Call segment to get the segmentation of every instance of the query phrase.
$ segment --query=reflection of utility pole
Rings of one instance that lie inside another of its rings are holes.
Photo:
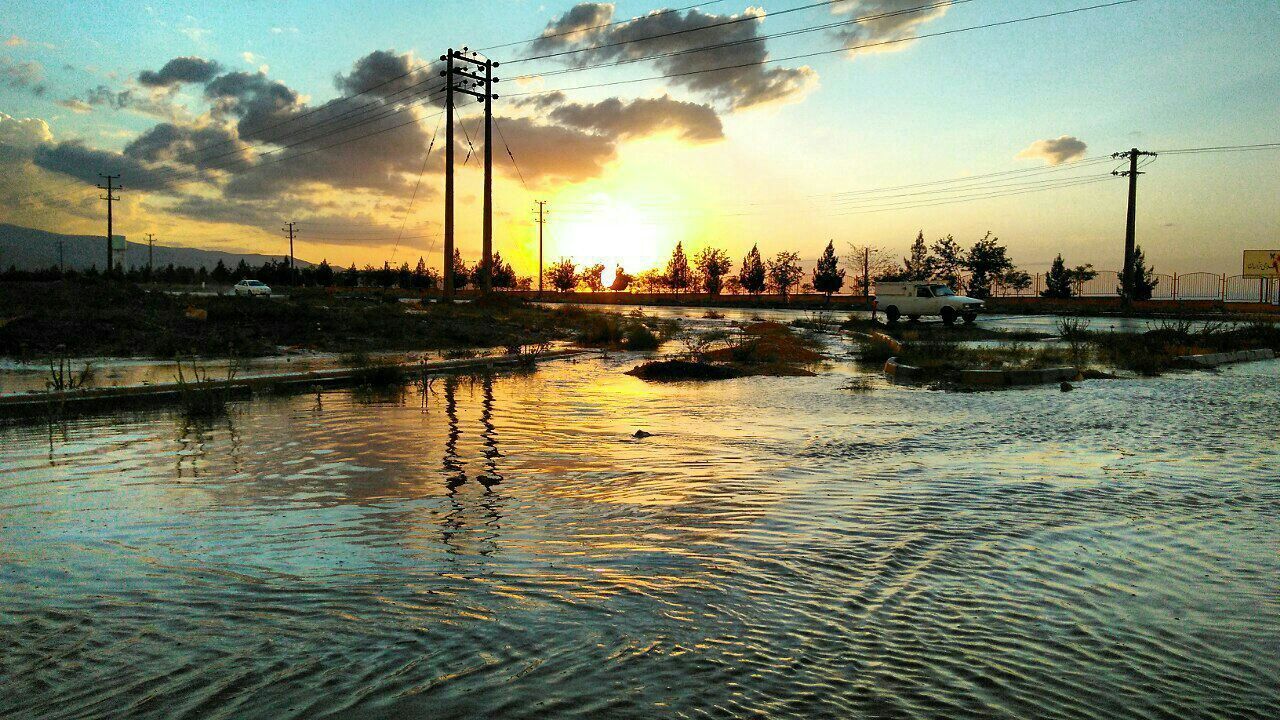
[[[1157,154],[1133,148],[1129,151],[1112,154],[1113,159],[1129,159],[1130,167],[1129,171],[1112,171],[1113,175],[1129,178],[1128,203],[1126,226],[1124,264],[1121,281],[1122,303],[1125,309],[1130,308],[1136,283],[1133,276],[1134,266],[1137,179],[1140,174],[1138,170],[1138,161],[1141,156],[1149,156],[1154,158]]]
[[[539,227],[538,246],[538,294],[540,298],[543,291],[543,237],[545,222],[545,209],[546,201],[542,200],[534,201],[538,206],[538,217],[536,221]]]
[[[107,181],[105,186],[99,184],[97,187],[106,191],[106,195],[99,198],[107,201],[107,262],[106,273],[109,277],[114,268],[113,259],[113,202],[121,199],[117,196],[113,195],[113,191],[123,189],[119,186],[113,186],[113,180],[119,179],[121,175],[108,175],[98,174]]]
[[[148,274],[153,273],[153,263],[154,241],[154,233],[147,233],[148,243]]]

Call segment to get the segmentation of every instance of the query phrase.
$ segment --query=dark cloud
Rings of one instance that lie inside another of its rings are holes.
[[[569,103],[561,105],[550,112],[550,118],[559,124],[600,133],[615,138],[640,137],[673,130],[679,138],[691,142],[709,142],[724,138],[721,121],[711,106],[679,101],[666,96],[660,98],[634,100],[627,102],[614,98],[592,104]]]
[[[43,68],[38,62],[15,62],[6,56],[0,56],[0,85],[13,89],[24,90],[38,96],[45,94],[46,87],[42,81],[44,77]]]
[[[916,12],[908,11],[925,4],[919,0],[857,0],[853,2],[836,3],[833,7],[833,13],[859,17],[889,15],[885,17],[844,26],[834,32],[846,47],[915,37],[920,27],[945,15],[949,7],[945,5]],[[894,49],[894,45],[883,49]]]
[[[138,76],[138,82],[144,86],[153,87],[168,87],[184,83],[205,83],[214,78],[221,69],[221,65],[215,61],[193,56],[172,58],[158,71],[142,71]]]
[[[173,104],[165,92],[145,93],[132,89],[114,90],[102,83],[95,87],[87,90],[81,96],[60,100],[56,103],[77,113],[87,113],[98,107],[106,107],[117,110],[130,110],[165,119],[174,119],[182,115],[184,109]]]
[[[379,50],[370,53],[356,61],[348,74],[335,74],[334,83],[336,88],[346,96],[369,95],[385,99],[392,98],[399,101],[408,101],[421,98],[430,91],[443,86],[444,80],[439,74],[446,65],[437,59],[426,64],[411,53],[396,54],[395,50]],[[443,104],[442,100],[437,99],[435,104]]]
[[[118,153],[90,148],[78,140],[42,145],[35,150],[33,159],[36,165],[47,170],[60,173],[91,183],[99,182],[99,173],[118,175],[128,179],[128,183],[153,189],[164,190],[172,187],[177,176],[163,167],[154,167],[135,158]]]
[[[164,208],[165,211],[197,221],[240,225],[257,228],[274,235],[278,232],[282,217],[296,218],[301,229],[299,235],[301,241],[332,245],[367,246],[373,240],[386,240],[389,245],[399,234],[399,226],[386,223],[387,217],[366,212],[337,213],[314,206],[309,210],[292,200],[263,201],[259,200],[249,201],[193,195],[183,195],[174,203]],[[419,235],[421,231],[411,231],[405,235]],[[405,242],[404,246],[413,246],[412,242]],[[341,232],[330,229],[341,228]]]
[[[562,126],[545,124],[529,118],[499,118],[503,134],[514,155],[526,180],[538,179],[575,182],[599,176],[607,164],[616,157],[616,142],[613,138]],[[517,174],[505,164],[495,163],[495,167],[513,176]]]
[[[1059,137],[1035,141],[1016,156],[1020,158],[1044,159],[1049,165],[1058,165],[1084,156],[1087,150],[1087,143],[1073,136],[1063,135]]]
[[[238,117],[237,129],[241,138],[248,141],[275,142],[295,128],[274,127],[288,122],[306,110],[297,92],[280,82],[269,79],[264,73],[230,72],[215,78],[206,84],[204,95],[214,104],[213,113],[215,118]]]
[[[759,39],[764,10],[749,8],[740,15],[714,15],[693,9],[683,12],[655,11],[648,16],[606,27],[554,37],[560,32],[608,23],[613,18],[613,5],[604,3],[581,3],[551,23],[532,47],[540,53],[579,49],[584,50],[561,58],[572,65],[580,66],[613,61],[635,61],[642,57],[670,53],[679,53],[649,60],[674,83],[702,93],[735,109],[794,98],[807,90],[816,80],[816,73],[808,67],[790,68],[762,65],[769,56],[764,41]],[[695,48],[715,45],[719,48],[695,52],[683,52]],[[729,19],[749,18],[730,24],[712,27]],[[729,66],[741,66],[730,69],[699,72]]]
[[[160,123],[138,137],[123,148],[123,155],[150,163],[179,163],[203,169],[218,169],[234,173],[250,168],[252,158],[248,146],[228,129],[214,125],[199,127],[169,123]]]

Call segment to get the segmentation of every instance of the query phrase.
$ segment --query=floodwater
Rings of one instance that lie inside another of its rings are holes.
[[[62,427],[0,427],[0,718],[742,717],[1265,718],[1280,715],[1280,457],[1277,452],[1280,361],[1151,379],[1083,382],[1070,394],[1051,387],[963,395],[887,385],[874,374],[869,392],[841,390],[859,370],[836,362],[815,376],[651,385],[625,375],[636,354],[549,362],[532,374],[437,380],[424,400],[417,390],[375,398],[344,391],[240,402],[229,416],[202,425],[165,413],[79,420]]]

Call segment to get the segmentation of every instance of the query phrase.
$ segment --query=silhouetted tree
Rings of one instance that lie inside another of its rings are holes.
[[[569,258],[563,258],[552,264],[546,271],[546,279],[554,288],[563,293],[573,290],[580,280],[576,270],[576,266]]]
[[[223,260],[219,259],[211,275],[211,279],[215,282],[221,284],[227,284],[231,278],[231,272],[226,266]]]
[[[1125,287],[1125,278],[1121,278],[1121,286],[1116,289],[1122,298],[1128,296],[1135,300],[1150,300],[1155,288],[1158,284],[1158,280],[1154,276],[1154,268],[1147,268],[1144,254],[1140,246],[1135,246],[1132,267],[1132,279],[1133,286],[1131,290]]]
[[[627,274],[621,266],[616,266],[614,278],[609,287],[610,290],[617,292],[625,291],[631,283],[633,279],[631,275]]]
[[[726,251],[716,248],[704,247],[694,259],[702,289],[708,294],[714,296],[719,295],[722,289],[724,276],[732,270],[732,262]]]
[[[962,248],[952,235],[948,234],[934,243],[931,247],[931,253],[926,263],[928,270],[928,279],[937,278],[957,292],[961,289],[961,271],[964,265],[965,254]]]
[[[1077,294],[1079,285],[1096,277],[1097,273],[1091,264],[1081,265],[1071,269],[1067,268],[1060,253],[1053,262],[1050,269],[1045,278],[1045,289],[1040,293],[1045,298],[1068,298]]]
[[[824,293],[828,302],[832,294],[839,291],[843,287],[846,271],[839,268],[839,262],[834,250],[833,241],[829,241],[825,250],[818,260],[812,274],[812,284],[814,289],[819,292]]]
[[[768,264],[768,274],[770,282],[778,291],[785,303],[788,299],[791,287],[800,281],[803,276],[803,271],[800,265],[800,259],[797,253],[785,251],[780,251]]]
[[[931,271],[927,246],[921,229],[910,249],[908,256],[904,259],[902,276],[902,280],[929,280]]]
[[[591,292],[601,292],[604,288],[602,277],[605,267],[602,263],[597,263],[592,265],[584,267],[581,273],[581,282],[586,285]]]
[[[738,278],[743,290],[752,295],[758,295],[766,289],[766,270],[757,246],[753,244],[753,247],[744,258]]]
[[[358,286],[359,282],[359,272],[354,262],[352,262],[349,268],[343,273],[342,284],[347,287],[353,288]]]
[[[315,283],[323,287],[328,287],[332,285],[334,280],[334,272],[331,266],[327,262],[327,257],[316,267],[313,276]]]
[[[988,231],[984,237],[975,243],[965,255],[964,266],[969,273],[968,295],[978,298],[984,298],[990,295],[991,284],[1013,268],[1013,263],[1007,256],[1006,248],[999,244],[999,240]]]
[[[668,288],[676,293],[686,290],[690,287],[692,279],[688,261],[682,247],[682,243],[678,241],[666,266],[665,283]]]
[[[492,257],[492,284],[494,288],[500,288],[509,289],[516,287],[516,275],[510,264],[502,258],[500,252],[495,252]]]

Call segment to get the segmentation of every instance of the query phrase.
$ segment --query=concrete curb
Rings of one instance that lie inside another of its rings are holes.
[[[1254,349],[1229,352],[1181,356],[1176,359],[1181,364],[1198,368],[1210,368],[1225,364],[1272,359],[1277,357],[1272,349]]]
[[[1021,385],[1048,384],[1074,380],[1081,374],[1076,367],[1060,367],[1025,370],[1000,370],[970,369],[960,370],[959,381],[961,385],[980,387],[1003,387]],[[911,382],[929,379],[930,373],[922,368],[900,364],[895,356],[887,360],[884,367],[885,374],[896,381]]]
[[[870,338],[874,341],[882,342],[886,345],[894,352],[901,352],[903,346],[902,342],[882,332],[874,331],[870,333]]]
[[[50,393],[31,393],[0,395],[0,419],[45,416],[54,407],[74,413],[89,412],[162,405],[180,401],[183,391],[176,382],[152,385],[115,387]],[[335,369],[271,375],[235,379],[229,383],[214,381],[199,388],[224,391],[232,398],[247,398],[257,392],[276,391],[296,392],[317,387],[328,388],[350,386],[357,382],[363,370],[354,368]],[[399,369],[416,373],[436,374],[517,366],[531,360],[538,362],[575,356],[590,352],[586,350],[559,350],[525,356],[511,355],[480,357],[396,365]]]

